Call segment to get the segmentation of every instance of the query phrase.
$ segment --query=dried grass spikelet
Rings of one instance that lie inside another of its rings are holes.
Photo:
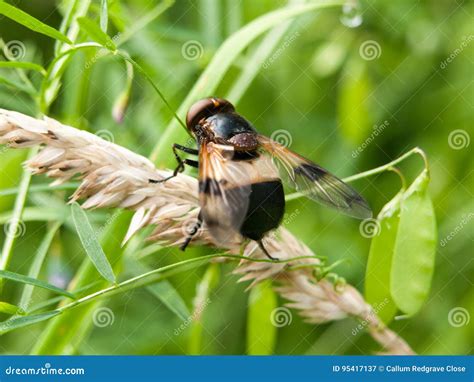
[[[181,244],[190,223],[196,220],[199,208],[196,179],[182,174],[163,183],[151,184],[148,179],[163,179],[172,173],[156,169],[151,161],[124,148],[92,134],[62,124],[50,118],[38,120],[17,112],[0,109],[0,144],[7,144],[14,149],[42,145],[42,150],[25,165],[36,174],[43,174],[56,179],[54,185],[76,177],[82,182],[70,200],[84,199],[83,208],[118,207],[136,210],[133,217],[125,241],[146,225],[155,225],[150,239],[172,245]],[[289,302],[288,306],[297,310],[309,322],[317,324],[341,319],[351,316],[363,321],[372,337],[383,346],[385,354],[414,354],[406,342],[382,323],[373,310],[356,289],[349,285],[337,288],[327,279],[317,280],[311,268],[305,267],[290,270],[288,266],[319,265],[319,260],[314,257],[283,263],[256,262],[243,260],[234,272],[243,276],[239,281],[251,281],[250,287],[265,279],[274,279],[277,292]],[[311,251],[284,228],[280,228],[277,233],[268,236],[265,240],[265,246],[271,255],[281,260],[314,255]],[[244,256],[255,258],[266,258],[254,242],[245,245],[243,252]],[[204,227],[192,243],[217,246]],[[232,253],[239,253],[241,242],[233,241],[225,248]]]

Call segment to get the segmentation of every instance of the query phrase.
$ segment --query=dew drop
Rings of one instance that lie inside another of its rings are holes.
[[[342,24],[350,28],[355,28],[361,25],[363,21],[362,15],[359,8],[356,4],[353,3],[343,4],[342,13],[340,17],[340,20]]]

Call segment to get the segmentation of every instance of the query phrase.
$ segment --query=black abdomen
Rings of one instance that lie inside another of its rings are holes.
[[[253,240],[260,240],[264,235],[267,232],[278,227],[284,215],[285,205],[284,193],[282,183],[278,180],[255,183],[251,184],[251,193],[249,197],[249,207],[243,224],[240,230],[242,235]]]

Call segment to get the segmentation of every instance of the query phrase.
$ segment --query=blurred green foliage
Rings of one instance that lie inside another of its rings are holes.
[[[310,12],[295,19],[278,43],[270,60],[266,60],[236,107],[265,135],[281,129],[290,132],[291,148],[343,177],[387,163],[417,145],[429,155],[432,178],[429,191],[436,211],[439,235],[433,284],[427,301],[417,316],[389,324],[420,354],[464,354],[472,352],[472,325],[455,326],[450,323],[450,312],[459,306],[473,312],[474,291],[472,284],[474,264],[472,255],[473,175],[472,137],[474,36],[473,1],[377,1],[362,1],[360,5],[361,26],[352,28],[341,22],[341,8]],[[145,288],[137,289],[108,298],[103,304],[114,312],[113,324],[104,327],[96,326],[68,345],[68,352],[80,354],[244,354],[256,346],[248,343],[247,321],[251,315],[262,321],[254,304],[260,296],[250,298],[232,271],[233,264],[220,264],[219,274],[205,292],[210,300],[197,321],[176,332],[184,322]],[[160,5],[144,0],[109,0],[108,34],[113,40],[128,37],[122,48],[145,69],[176,110],[224,40],[247,23],[287,3],[283,1],[220,0],[178,1],[157,18],[129,36],[128,31]],[[78,128],[110,134],[116,143],[148,157],[173,116],[141,74],[136,73],[123,123],[119,124],[112,117],[113,106],[127,85],[127,72],[123,61],[110,55],[101,57],[94,50],[76,53],[67,65],[57,99],[50,107],[49,115]],[[318,254],[327,256],[331,262],[348,259],[335,270],[362,291],[370,239],[361,236],[358,222],[303,199],[288,202],[287,213],[292,217],[286,227]],[[357,322],[348,320],[317,326],[306,324],[294,313],[290,324],[277,329],[275,344],[269,339],[276,354],[365,354],[378,350],[371,339],[361,333],[351,333]],[[55,236],[40,277],[65,288],[86,256],[72,224],[64,224]],[[47,67],[54,55],[54,41],[0,16],[0,36],[4,43],[19,41],[25,47],[23,59]],[[17,239],[9,269],[26,275],[36,250],[53,224],[37,219],[27,222],[24,234]],[[376,214],[400,189],[400,178],[392,172],[355,182],[354,186],[369,200]],[[14,5],[58,30],[69,2],[49,1],[13,1]],[[28,353],[46,326],[40,323],[0,337],[0,353]],[[197,287],[210,278],[205,268],[196,268],[169,278],[191,311],[195,309]],[[19,183],[24,152],[12,152],[0,147],[0,189],[13,187]],[[39,110],[30,95],[0,83],[0,107],[37,116]],[[65,221],[72,221],[63,207],[70,191],[29,192],[26,206],[58,210]],[[173,249],[145,256],[143,261],[150,269],[208,253],[209,249],[192,248],[185,253]],[[214,95],[227,95],[242,69],[248,67],[263,36],[234,61],[234,65],[221,83]],[[421,161],[414,156],[400,165],[410,183],[423,167]],[[17,301],[22,289],[5,281],[1,301]],[[101,1],[91,1],[88,17],[98,26]],[[0,77],[21,83],[23,79],[14,69],[0,68]],[[13,208],[14,196],[0,196],[0,212],[7,213]],[[114,213],[88,215],[98,227]],[[52,297],[47,291],[34,289],[33,303]],[[169,161],[172,149],[159,151],[158,163]],[[32,71],[28,76],[34,87],[41,83],[41,74]],[[147,243],[135,242],[128,255],[141,249]],[[115,232],[113,247],[118,248],[123,233]],[[36,177],[32,184],[43,184],[47,179]],[[186,50],[192,40],[198,53]],[[88,37],[80,31],[79,41],[88,41]]]

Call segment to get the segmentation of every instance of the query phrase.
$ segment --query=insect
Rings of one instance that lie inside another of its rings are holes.
[[[186,119],[187,128],[197,142],[198,150],[177,144],[172,145],[178,165],[170,177],[160,180],[149,179],[152,184],[168,180],[184,170],[186,165],[198,168],[199,176],[199,195],[200,211],[197,224],[187,237],[181,249],[185,249],[204,222],[213,238],[219,243],[224,243],[238,235],[256,241],[261,249],[269,258],[273,259],[265,248],[262,240],[267,233],[280,225],[285,209],[283,179],[292,187],[309,198],[354,217],[363,219],[373,216],[367,203],[355,190],[321,167],[269,138],[258,133],[249,121],[236,112],[234,107],[228,100],[217,98],[207,98],[196,102],[188,111]],[[182,159],[177,151],[198,156],[198,160]]]

